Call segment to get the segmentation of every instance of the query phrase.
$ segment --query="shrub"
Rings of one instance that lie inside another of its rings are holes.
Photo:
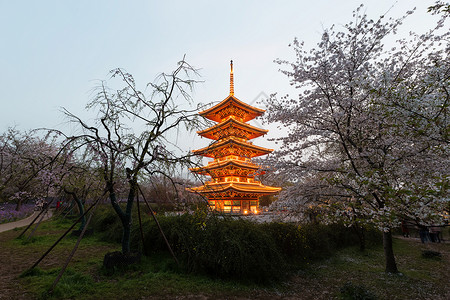
[[[344,286],[340,288],[340,298],[346,300],[373,300],[377,299],[376,295],[372,292],[368,290],[365,286],[361,285],[355,285],[351,282],[347,282]]]
[[[191,215],[186,214],[178,217],[159,217],[160,224],[178,257],[184,269],[189,272],[202,273],[216,277],[268,281],[279,278],[283,274],[284,260],[272,237],[257,224],[248,221],[232,219],[228,217],[220,218],[212,216],[204,217],[197,214]],[[168,249],[156,227],[157,226],[149,226],[145,238],[145,245],[146,251],[158,251]]]
[[[442,256],[440,252],[429,250],[423,250],[422,252],[422,256],[423,258],[434,259],[440,259]]]
[[[19,211],[15,211],[16,205],[17,204],[10,204],[0,203],[0,224],[11,222],[21,219],[25,218],[33,213],[35,206],[34,204],[22,204],[22,205]]]
[[[99,205],[96,209],[94,216],[91,221],[91,226],[95,232],[99,234],[101,240],[106,241],[119,243],[122,238],[122,225],[119,218],[110,205]]]
[[[350,229],[338,224],[332,225],[311,224],[301,225],[277,222],[261,224],[238,218],[227,216],[219,216],[207,213],[205,209],[199,209],[193,214],[186,214],[178,216],[158,216],[159,223],[179,261],[182,269],[187,272],[199,273],[222,278],[230,278],[253,281],[269,281],[278,279],[287,274],[287,267],[296,268],[304,262],[329,256],[336,250],[343,247],[357,245],[358,239],[355,233]],[[103,209],[96,212],[93,224],[96,233],[100,232],[101,238],[106,240],[120,242],[122,231],[120,221],[111,209]],[[143,217],[144,241],[144,254],[148,256],[168,251],[166,243],[153,219],[148,217]],[[134,250],[142,247],[138,218],[134,216],[131,246]],[[367,237],[381,242],[381,234],[371,230]]]

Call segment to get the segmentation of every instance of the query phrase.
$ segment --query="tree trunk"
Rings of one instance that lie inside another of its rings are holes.
[[[65,188],[64,187],[64,192],[69,195],[73,197],[72,198],[77,205],[77,206],[79,210],[79,216],[81,217],[81,221],[80,228],[79,227],[80,232],[84,229],[86,222],[86,217],[84,213],[84,205],[82,201],[77,195],[75,191],[70,191]],[[73,206],[73,203],[71,203],[71,210]]]
[[[135,181],[131,181],[130,184],[130,190],[128,196],[125,214],[124,213],[124,217],[122,220],[123,227],[122,248],[122,254],[126,254],[130,253],[130,242],[131,236],[132,214],[132,210],[133,202],[135,197],[136,187]]]
[[[74,194],[72,194],[73,198],[75,201],[78,207],[79,211],[79,215],[82,216],[80,227],[80,229],[79,227],[80,233],[84,228],[86,224],[86,217],[84,214],[84,206],[81,200]]]
[[[127,201],[126,210],[124,211],[121,207],[117,201],[116,196],[113,189],[109,186],[110,195],[109,195],[111,203],[115,211],[119,217],[121,221],[123,229],[122,240],[122,254],[126,254],[130,253],[131,228],[132,222],[132,208],[136,190],[136,184],[130,183],[130,189]]]
[[[356,234],[357,234],[359,242],[361,252],[365,251],[366,247],[365,236],[365,228],[356,224],[356,225],[353,226],[354,229]]]
[[[130,250],[130,246],[131,226],[131,213],[130,215],[126,214],[126,216],[123,220],[122,223],[123,227],[122,244],[122,253],[124,254],[128,254],[131,252]]]
[[[20,198],[17,202],[15,209],[15,211],[19,211],[21,208],[22,204],[22,200]]]
[[[398,273],[398,271],[393,250],[392,235],[390,230],[386,232],[383,232],[383,243],[385,258],[385,272],[390,273]]]

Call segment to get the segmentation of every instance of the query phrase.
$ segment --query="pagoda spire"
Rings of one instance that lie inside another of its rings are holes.
[[[233,96],[234,94],[234,85],[233,68],[233,62],[231,59],[230,65],[231,69],[230,74],[230,95]]]

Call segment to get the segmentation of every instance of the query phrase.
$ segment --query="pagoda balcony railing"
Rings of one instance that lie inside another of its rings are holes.
[[[227,161],[236,160],[244,162],[250,162],[252,161],[248,158],[237,156],[226,156],[228,157],[224,157],[218,158],[212,161],[208,162],[208,165],[215,164],[219,162]]]
[[[228,140],[232,139],[248,143],[249,144],[253,144],[253,142],[248,140],[249,139],[246,139],[234,136],[225,136],[227,137],[223,137],[223,138],[219,140]]]
[[[233,176],[228,176],[230,177],[226,177],[216,178],[210,181],[205,182],[206,184],[223,183],[227,182],[246,183],[254,183],[259,181],[255,181],[254,178],[250,178]]]

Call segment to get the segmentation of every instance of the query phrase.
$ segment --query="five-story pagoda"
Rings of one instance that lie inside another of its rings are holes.
[[[202,116],[219,123],[209,128],[196,132],[202,136],[215,141],[207,147],[193,151],[194,154],[205,156],[214,159],[205,166],[191,169],[191,171],[203,175],[211,175],[211,181],[207,182],[202,186],[189,189],[206,196],[211,207],[216,210],[236,214],[258,213],[259,196],[278,193],[282,188],[266,186],[254,178],[260,166],[250,162],[252,158],[267,154],[274,150],[254,145],[248,141],[266,134],[268,130],[261,129],[245,123],[263,114],[265,110],[251,106],[237,99],[234,95],[233,65],[231,60],[230,85],[230,95],[225,99],[216,105],[198,113]]]

